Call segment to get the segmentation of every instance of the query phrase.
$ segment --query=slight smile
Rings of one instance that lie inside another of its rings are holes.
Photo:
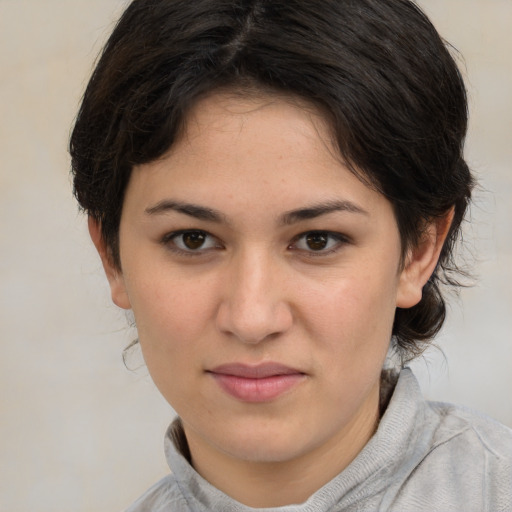
[[[254,403],[269,402],[289,391],[305,379],[306,374],[296,369],[277,363],[270,362],[254,366],[236,363],[222,365],[207,371],[215,380],[224,392],[241,401]]]

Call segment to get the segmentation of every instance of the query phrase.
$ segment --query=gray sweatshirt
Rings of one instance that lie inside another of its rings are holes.
[[[484,416],[450,404],[427,402],[423,398],[416,379],[408,368],[401,372],[390,402],[375,434],[351,464],[337,476],[314,494],[305,503],[276,508],[255,509],[242,505],[212,486],[196,473],[178,448],[176,423],[169,428],[165,441],[166,456],[172,472],[152,487],[125,512],[250,512],[256,510],[271,512],[413,512],[417,511],[432,512],[512,512],[512,430]]]

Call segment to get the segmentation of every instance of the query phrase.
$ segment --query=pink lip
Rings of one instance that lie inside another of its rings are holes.
[[[266,363],[255,366],[251,366],[243,364],[235,363],[222,365],[208,371],[223,390],[231,396],[241,401],[254,403],[263,402],[267,402],[273,400],[290,390],[305,378],[305,374],[296,369],[292,368],[276,363]]]

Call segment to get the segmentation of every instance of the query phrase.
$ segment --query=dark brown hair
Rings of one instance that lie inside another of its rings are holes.
[[[120,268],[118,233],[124,193],[134,165],[150,162],[162,156],[178,138],[189,110],[199,98],[223,87],[240,92],[261,91],[298,96],[319,107],[329,122],[341,156],[362,179],[387,197],[394,208],[404,250],[418,243],[424,224],[454,208],[454,219],[435,272],[424,287],[422,300],[414,308],[397,310],[392,334],[405,359],[417,355],[443,324],[446,309],[439,283],[457,284],[453,250],[471,194],[473,180],[462,154],[467,125],[467,104],[464,84],[453,57],[427,17],[410,0],[134,0],[124,12],[104,49],[85,92],[70,142],[75,194],[84,211],[101,223],[102,235],[114,263]]]

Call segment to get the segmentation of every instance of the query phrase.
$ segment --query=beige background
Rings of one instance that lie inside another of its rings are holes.
[[[121,510],[167,471],[162,451],[162,434],[173,413],[154,389],[143,368],[130,374],[122,365],[121,350],[133,337],[123,314],[111,305],[99,262],[86,235],[85,220],[78,212],[71,194],[66,147],[70,126],[94,59],[124,2],[117,0],[0,0],[0,401],[0,512],[84,512]],[[452,305],[450,321],[438,341],[444,352],[433,350],[415,365],[428,396],[470,405],[512,426],[512,264],[512,147],[512,0],[424,0],[419,3],[428,11],[441,33],[459,49],[465,57],[472,116],[467,155],[481,182],[467,238],[478,265],[479,284]]]

